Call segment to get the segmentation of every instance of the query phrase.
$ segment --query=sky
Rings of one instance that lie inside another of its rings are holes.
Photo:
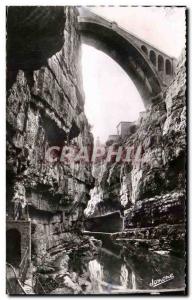
[[[138,119],[140,112],[145,110],[142,100],[138,92],[136,87],[129,77],[117,63],[104,53],[90,46],[82,44],[82,58],[83,80],[85,95],[85,112],[89,122],[92,126],[92,131],[95,138],[99,137],[101,142],[105,142],[110,134],[116,134],[116,127],[120,121],[134,121]],[[184,8],[175,7],[171,8],[155,7],[95,7],[90,9],[97,14],[106,18],[111,21],[115,21],[118,25],[148,42],[169,55],[178,58],[185,45],[185,12]]]

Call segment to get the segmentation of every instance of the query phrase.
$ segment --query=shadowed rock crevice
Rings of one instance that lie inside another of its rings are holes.
[[[64,41],[64,28],[66,19],[65,14],[65,7],[37,7],[29,6],[27,7],[8,7],[7,12],[7,58],[8,68],[13,69],[34,70],[39,68],[47,62],[47,59],[57,52],[62,48]]]

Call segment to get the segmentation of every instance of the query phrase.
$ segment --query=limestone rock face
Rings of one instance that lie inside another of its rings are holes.
[[[93,139],[90,131],[90,127],[84,113],[84,96],[82,85],[80,62],[80,38],[77,28],[77,12],[75,8],[69,7],[46,8],[40,7],[22,9],[23,19],[19,16],[20,10],[16,7],[7,11],[12,16],[8,21],[8,53],[7,70],[8,74],[7,109],[7,209],[8,217],[13,218],[13,208],[15,199],[22,197],[27,204],[27,212],[32,221],[32,250],[42,255],[58,241],[64,232],[76,227],[80,230],[83,218],[83,214],[88,198],[90,186],[93,180],[90,166],[80,162],[73,164],[69,162],[60,162],[59,160],[63,146],[75,146],[78,150],[83,146],[91,146]],[[59,147],[54,151],[56,162],[49,162],[46,158],[46,153],[49,147]],[[16,52],[12,50],[14,40]],[[8,76],[14,72],[15,76]],[[35,30],[35,36],[31,33]]]
[[[98,208],[99,210],[99,205],[102,201],[103,203],[103,196],[101,188],[99,186],[95,186],[90,192],[91,199],[89,201],[85,210],[84,211],[85,216],[89,217],[92,216],[93,212],[95,214],[97,214],[99,213]]]
[[[184,222],[185,192],[185,163],[186,141],[186,101],[185,92],[186,88],[185,67],[185,56],[183,55],[179,61],[174,79],[164,94],[162,101],[154,103],[141,115],[137,123],[137,131],[119,142],[113,144],[114,148],[120,146],[130,150],[130,159],[126,162],[122,160],[118,162],[114,160],[110,162],[103,161],[98,167],[99,171],[96,176],[100,192],[102,192],[104,205],[111,211],[114,206],[114,202],[119,204],[124,211],[125,219],[125,229],[145,226],[156,226],[162,223],[175,224],[179,224]],[[99,209],[96,206],[95,211]],[[93,210],[90,215],[94,214]]]

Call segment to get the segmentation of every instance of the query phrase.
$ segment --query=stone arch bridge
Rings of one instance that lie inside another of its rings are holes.
[[[146,106],[154,99],[158,98],[169,85],[175,75],[176,59],[167,55],[147,42],[141,39],[121,28],[115,22],[111,22],[95,14],[84,7],[78,7],[78,23],[79,29],[82,39],[82,41],[106,53],[122,67],[135,84]],[[62,48],[64,41],[63,31],[66,20],[65,19],[63,7],[31,7],[22,8],[22,12],[18,7],[10,7],[9,10],[7,25],[7,30],[9,38],[7,42],[7,61],[9,80],[11,83],[17,69],[21,69],[25,70],[32,69],[37,70],[41,65],[46,65],[47,59]]]
[[[78,16],[79,28],[83,42],[96,48],[106,53],[120,65],[130,77],[135,84],[144,102],[145,106],[148,106],[152,101],[154,99],[161,97],[163,92],[169,85],[172,80],[175,73],[176,59],[169,56],[153,46],[130,33],[118,26],[116,22],[111,22],[95,14],[83,7],[79,7],[79,18]]]

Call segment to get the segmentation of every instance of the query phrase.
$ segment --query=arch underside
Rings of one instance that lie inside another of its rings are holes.
[[[124,70],[129,76],[136,86],[144,102],[145,106],[147,106],[151,103],[151,99],[155,97],[161,93],[161,84],[157,75],[145,58],[139,50],[129,41],[113,30],[95,23],[81,22],[80,25],[80,29],[83,42],[94,47],[99,50],[103,51],[118,63]]]

